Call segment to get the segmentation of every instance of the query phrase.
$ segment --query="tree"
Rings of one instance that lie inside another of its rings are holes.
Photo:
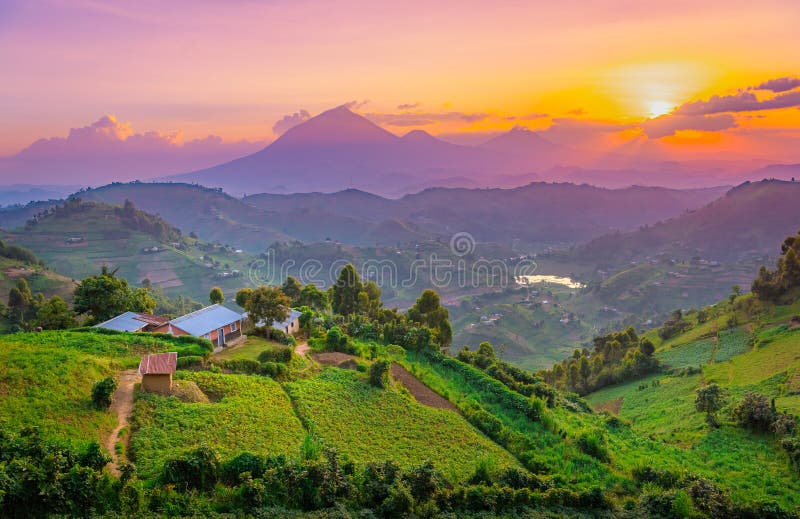
[[[209,294],[209,299],[212,304],[222,304],[225,299],[223,292],[221,288],[214,286],[211,290]]]
[[[9,298],[8,307],[12,319],[21,324],[25,321],[30,309],[32,300],[32,294],[25,278],[19,278],[16,284],[9,292]]]
[[[740,285],[736,284],[731,287],[731,290],[729,296],[729,302],[732,304],[738,296],[740,296],[742,292]]]
[[[36,317],[36,324],[44,329],[50,330],[71,328],[77,326],[75,314],[61,297],[56,295],[46,301],[38,311]]]
[[[302,290],[299,297],[299,306],[307,306],[319,312],[324,312],[328,307],[329,302],[327,293],[319,289],[316,285],[310,283],[305,285]]]
[[[356,313],[359,293],[363,291],[363,285],[357,272],[352,264],[347,264],[342,269],[335,283],[331,288],[331,298],[332,308],[334,313],[347,316]]]
[[[642,353],[643,354],[648,357],[652,356],[655,351],[655,346],[649,339],[643,338],[640,343],[639,348]]]
[[[751,392],[746,392],[742,401],[733,409],[733,416],[739,424],[745,427],[761,431],[768,431],[775,417],[776,413],[765,396]]]
[[[127,311],[151,313],[157,304],[146,289],[130,287],[125,279],[116,277],[116,271],[109,271],[107,267],[103,267],[99,275],[85,278],[76,288],[74,294],[74,307],[77,314],[89,314],[92,322],[97,323],[102,322]]]
[[[285,295],[291,299],[293,305],[298,305],[301,292],[303,288],[302,284],[298,280],[291,276],[287,276],[287,277],[281,288]]]
[[[700,412],[705,412],[707,422],[713,427],[718,427],[719,425],[716,419],[716,412],[725,405],[725,400],[720,387],[716,383],[711,383],[696,390],[695,408]]]
[[[279,288],[273,287],[262,286],[254,290],[246,302],[245,308],[248,312],[251,321],[256,325],[263,322],[267,330],[268,335],[271,335],[272,324],[277,321],[279,322],[284,320],[288,317],[291,307],[291,301]]]
[[[245,308],[247,302],[253,292],[253,289],[247,287],[241,289],[236,292],[235,299],[236,304],[243,308]]]
[[[428,327],[437,332],[439,344],[443,347],[449,346],[452,341],[452,330],[449,320],[449,311],[441,305],[439,295],[434,291],[430,289],[426,289],[420,296],[412,307],[408,312],[408,317],[411,321]]]

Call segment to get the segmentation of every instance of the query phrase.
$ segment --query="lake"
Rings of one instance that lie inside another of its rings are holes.
[[[548,283],[559,284],[571,288],[583,288],[584,285],[567,277],[548,275],[525,275],[516,277],[516,282],[521,285],[530,285]]]

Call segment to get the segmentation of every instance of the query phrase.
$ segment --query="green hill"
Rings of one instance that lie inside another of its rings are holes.
[[[251,258],[246,254],[221,245],[213,245],[185,236],[158,217],[136,210],[134,217],[126,217],[121,207],[99,203],[74,200],[64,205],[57,206],[16,232],[7,235],[9,240],[31,249],[51,268],[74,281],[98,273],[103,265],[117,270],[117,274],[137,286],[147,278],[153,287],[163,289],[167,295],[184,295],[200,301],[207,300],[209,290],[214,286],[221,286],[229,296],[242,285],[242,279],[232,274],[234,270],[246,276]]]

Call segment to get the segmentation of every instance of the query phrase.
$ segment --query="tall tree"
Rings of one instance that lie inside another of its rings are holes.
[[[102,322],[127,311],[151,313],[155,307],[156,303],[145,288],[131,288],[125,279],[118,278],[115,271],[111,271],[104,266],[99,275],[88,277],[82,280],[75,290],[74,295],[74,308],[77,314],[90,314],[90,322],[97,323]]]
[[[225,299],[223,292],[221,288],[214,286],[211,290],[209,294],[209,299],[212,304],[222,304]]]
[[[319,289],[316,285],[309,283],[302,289],[297,306],[308,306],[319,312],[324,312],[328,307],[329,302],[327,293]]]
[[[38,311],[36,318],[36,324],[44,329],[50,330],[71,328],[77,326],[77,322],[75,318],[75,314],[61,297],[55,295],[44,303]]]
[[[331,296],[332,309],[334,313],[342,315],[348,315],[356,313],[358,306],[358,294],[363,291],[363,285],[355,268],[352,264],[347,264],[342,269],[335,283],[331,288]]]
[[[277,321],[283,321],[288,317],[291,307],[291,301],[279,288],[273,287],[261,286],[254,290],[246,302],[245,307],[253,324],[256,325],[263,321],[263,325],[267,328],[267,335],[271,335],[272,324]]]
[[[249,298],[253,293],[253,289],[249,288],[248,286],[237,291],[235,297],[236,304],[243,308],[245,308],[247,302]]]
[[[452,330],[449,320],[449,311],[441,305],[439,295],[434,291],[430,289],[426,289],[420,296],[415,303],[409,310],[407,315],[410,320],[428,327],[436,331],[440,345],[443,347],[450,345],[452,341]]]
[[[281,289],[287,297],[288,296],[292,301],[292,305],[298,305],[301,292],[303,288],[302,284],[298,280],[291,276],[288,276],[285,281],[281,287]]]
[[[13,320],[21,324],[25,321],[31,307],[33,296],[25,278],[19,278],[14,286],[9,292],[9,299],[8,306],[10,315]]]

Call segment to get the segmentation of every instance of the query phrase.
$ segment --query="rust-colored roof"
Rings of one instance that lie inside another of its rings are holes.
[[[139,373],[143,375],[152,374],[171,374],[175,372],[177,363],[177,352],[168,352],[170,353],[152,354],[144,355],[140,362],[139,369]]]
[[[152,325],[158,325],[163,324],[169,321],[168,317],[161,316],[157,316],[152,314],[143,314],[139,313],[135,319]]]

